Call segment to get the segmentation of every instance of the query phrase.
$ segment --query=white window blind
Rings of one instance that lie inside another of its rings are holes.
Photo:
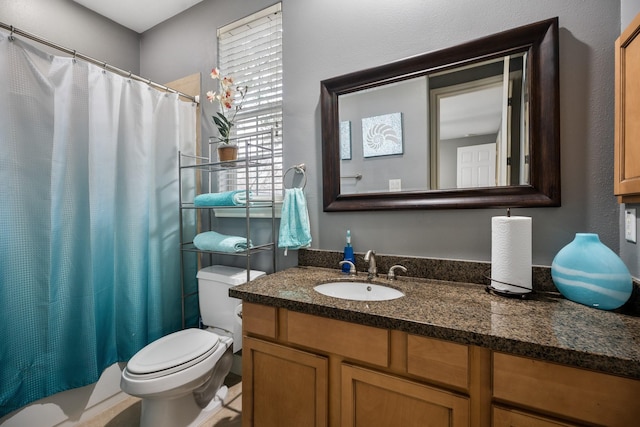
[[[275,194],[280,197],[282,193],[282,22],[281,2],[252,15],[218,29],[217,35],[218,45],[218,67],[223,75],[233,77],[235,86],[247,86],[248,90],[243,102],[241,110],[237,113],[231,136],[237,138],[248,134],[275,129],[275,138],[273,146],[275,153]],[[271,195],[271,179],[272,169],[268,167],[250,168],[249,182],[245,182],[245,174],[229,173],[225,180],[219,183],[220,189],[224,191],[249,187],[257,195]],[[240,140],[239,149],[239,156],[245,156],[247,147]]]

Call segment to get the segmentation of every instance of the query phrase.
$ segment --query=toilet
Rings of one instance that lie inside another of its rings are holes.
[[[197,426],[221,408],[227,393],[227,387],[222,384],[232,366],[234,352],[241,350],[241,301],[228,296],[229,288],[246,282],[247,276],[246,270],[234,267],[216,265],[202,268],[198,273],[199,304],[203,328],[190,328],[167,335],[145,346],[130,359],[122,373],[120,385],[123,392],[142,399],[140,427],[186,427]],[[250,270],[250,280],[256,279],[266,273],[260,271]]]

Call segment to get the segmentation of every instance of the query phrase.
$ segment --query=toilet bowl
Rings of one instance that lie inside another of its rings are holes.
[[[220,408],[228,390],[222,384],[231,367],[232,361],[232,339],[228,337],[221,337],[210,331],[192,328],[173,333],[153,342],[138,352],[128,363],[121,375],[121,388],[125,393],[142,398],[142,404],[140,426],[168,426],[196,426]]]
[[[225,378],[230,371],[233,361],[233,352],[239,350],[239,345],[233,341],[241,329],[238,314],[238,301],[228,296],[229,287],[246,282],[247,270],[224,266],[212,266],[203,268],[198,274],[199,302],[202,322],[206,329],[190,328],[167,335],[147,345],[131,358],[121,375],[121,388],[125,393],[142,398],[140,427],[188,427],[197,426],[221,408],[228,390],[223,384]],[[252,280],[266,273],[252,270],[250,276]]]

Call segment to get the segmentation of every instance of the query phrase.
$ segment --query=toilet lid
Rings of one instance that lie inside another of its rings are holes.
[[[165,375],[185,369],[199,362],[210,355],[219,345],[220,338],[214,333],[195,328],[191,328],[173,333],[163,337],[147,345],[132,357],[128,363],[126,368],[129,373],[136,375],[143,375],[149,377],[156,377]]]

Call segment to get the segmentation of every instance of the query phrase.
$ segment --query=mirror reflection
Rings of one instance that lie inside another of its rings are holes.
[[[553,18],[480,38],[458,45],[321,81],[322,154],[323,158],[323,203],[325,211],[560,206],[559,80],[558,67],[558,18]]]
[[[520,185],[529,183],[528,105],[527,100],[526,51],[476,63],[339,96],[338,103],[340,126],[340,194],[375,193],[389,191],[416,191]]]

